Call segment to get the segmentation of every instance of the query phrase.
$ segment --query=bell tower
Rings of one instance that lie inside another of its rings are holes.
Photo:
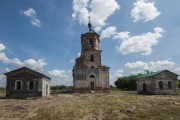
[[[73,68],[73,82],[75,90],[79,91],[86,90],[109,89],[109,67],[105,66],[102,66],[101,61],[101,54],[102,50],[100,48],[100,35],[97,34],[92,28],[92,26],[90,20],[90,16],[89,18],[89,22],[88,24],[89,32],[85,33],[81,35],[81,56],[75,60],[75,64]]]

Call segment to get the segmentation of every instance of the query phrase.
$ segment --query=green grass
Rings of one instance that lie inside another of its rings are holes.
[[[0,89],[0,97],[4,97],[5,95],[5,89],[1,88]]]
[[[111,93],[104,93],[82,94],[63,94],[55,95],[50,97],[40,98],[35,100],[29,99],[31,100],[6,100],[0,101],[0,118],[16,118],[32,120],[40,120],[38,119],[47,120],[59,120],[63,119],[70,120],[79,120],[83,119],[84,120],[94,119],[101,120],[99,119],[112,120],[126,119],[139,120],[144,120],[148,119],[157,120],[171,120],[179,119],[180,115],[180,96],[168,95],[139,95],[133,91],[129,91],[111,90]]]

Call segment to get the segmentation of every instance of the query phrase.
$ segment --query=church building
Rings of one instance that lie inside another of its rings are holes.
[[[50,78],[47,76],[34,70],[30,69],[26,67],[23,67],[6,73],[5,74],[7,78],[6,91],[6,97],[13,98],[18,98],[35,97],[40,97],[48,95],[50,95]]]
[[[100,91],[107,91],[109,88],[109,67],[101,64],[101,54],[102,50],[100,48],[100,35],[99,35],[93,30],[89,19],[88,28],[89,26],[89,32],[85,33],[81,35],[81,53],[80,57],[75,60],[75,64],[73,68],[73,85],[76,93],[77,92],[81,92]]]
[[[137,82],[137,91],[138,93],[147,94],[175,94],[176,96],[177,92],[177,79],[178,81],[177,77],[180,76],[168,70],[161,70],[163,71],[151,72],[147,73],[142,75],[137,78],[138,79]]]

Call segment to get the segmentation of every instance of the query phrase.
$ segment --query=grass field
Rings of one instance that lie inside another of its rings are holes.
[[[0,89],[0,97],[6,96],[5,95],[5,89],[1,88]]]
[[[35,120],[59,120],[63,119],[70,120],[105,120],[118,120],[122,119],[143,120],[147,119],[156,120],[180,120],[180,95],[176,96],[170,95],[139,95],[134,92],[122,91],[118,90],[114,90],[109,93],[103,93],[81,94],[76,93],[72,94],[60,94],[42,98],[29,98],[25,100],[15,99],[0,99],[0,120],[3,119],[22,120],[20,119]]]

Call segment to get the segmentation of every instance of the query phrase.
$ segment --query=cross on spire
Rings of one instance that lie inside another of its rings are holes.
[[[90,22],[91,17],[89,15],[88,19],[89,17],[89,24]]]
[[[88,19],[89,17],[88,29],[89,27],[89,32],[92,31],[92,26],[90,20],[91,17],[89,15]]]

